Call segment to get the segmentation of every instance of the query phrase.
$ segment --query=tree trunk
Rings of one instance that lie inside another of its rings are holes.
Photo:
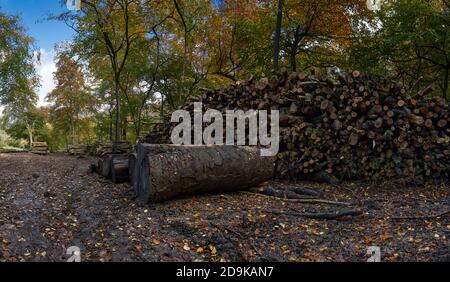
[[[284,0],[279,0],[278,3],[278,8],[276,20],[276,26],[274,40],[274,60],[273,67],[274,71],[278,71],[279,60],[280,46],[280,40],[281,32],[282,20],[283,8]]]
[[[72,133],[71,136],[72,134],[71,142],[73,146],[75,143],[75,124],[73,118],[71,118],[71,129]]]
[[[127,140],[127,122],[128,121],[124,120],[121,128],[122,130],[122,139],[120,140]]]
[[[27,125],[27,127],[26,125],[29,137],[29,146],[30,150],[32,148],[33,138],[33,131],[31,127],[32,126]]]
[[[447,101],[447,94],[449,83],[450,67],[450,66],[447,66],[446,70],[445,68],[444,83],[442,93],[443,98]]]
[[[115,89],[116,115],[116,119],[115,124],[116,122],[115,135],[115,140],[113,141],[117,142],[120,141],[121,137],[121,126],[120,111],[121,113],[120,100],[119,83],[118,78],[116,78],[115,85]]]
[[[211,192],[244,190],[258,185],[270,179],[272,175],[274,158],[260,156],[260,150],[255,147],[217,146],[188,146],[166,145],[156,145],[140,144],[138,148],[138,158],[136,180],[137,197],[142,202],[159,202],[183,195]]]
[[[113,108],[112,110],[113,105],[111,103],[109,113],[110,120],[109,121],[109,140],[112,141],[113,141]]]
[[[296,72],[297,70],[296,58],[297,50],[297,45],[293,46],[292,45],[292,49],[290,54],[290,58],[291,70],[292,72]]]

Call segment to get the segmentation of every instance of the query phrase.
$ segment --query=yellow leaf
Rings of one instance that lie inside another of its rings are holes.
[[[382,241],[392,238],[392,236],[388,234],[383,234],[379,236],[381,237],[380,238]]]
[[[283,254],[287,254],[291,252],[290,251],[288,247],[286,246],[285,246],[281,247],[281,249]]]
[[[217,250],[215,246],[211,245],[209,245],[210,251],[211,249],[211,254],[212,256],[216,256],[217,254]]]
[[[201,247],[198,247],[197,249],[197,253],[203,253],[204,251],[205,250]]]
[[[152,244],[155,245],[159,245],[160,243],[160,241],[155,238],[152,239]]]

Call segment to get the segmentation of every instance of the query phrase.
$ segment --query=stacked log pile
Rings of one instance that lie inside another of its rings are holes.
[[[83,155],[87,153],[87,145],[79,144],[73,144],[75,145],[70,145],[68,148],[68,153],[71,155]]]
[[[49,153],[49,148],[46,142],[32,142],[31,147],[31,151],[29,152],[40,155],[45,155]]]
[[[87,150],[89,155],[97,156],[102,157],[111,154],[126,154],[131,152],[132,151],[132,147],[130,143],[125,141],[116,142],[106,141],[98,141],[93,144],[94,145],[89,146],[88,150]]]
[[[203,97],[190,99],[183,109],[193,112],[193,102],[202,102],[205,109],[229,110],[241,110],[256,109],[263,110],[278,109],[280,113],[280,152],[277,157],[276,168],[276,177],[296,179],[354,179],[397,179],[403,182],[413,182],[421,185],[425,180],[448,181],[450,174],[450,122],[448,106],[443,98],[428,96],[435,89],[431,86],[418,93],[408,93],[401,85],[391,82],[376,82],[355,71],[351,73],[334,77],[317,77],[300,73],[282,73],[258,80],[252,77],[246,81],[240,81],[228,88],[206,91]],[[163,123],[157,125],[144,141],[148,143],[169,143],[170,133],[175,124],[169,124],[170,116]]]

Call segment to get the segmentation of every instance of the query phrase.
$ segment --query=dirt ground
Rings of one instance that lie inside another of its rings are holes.
[[[0,261],[67,261],[66,250],[71,246],[80,247],[82,261],[367,261],[366,251],[369,246],[380,246],[382,261],[450,261],[449,246],[450,226],[448,210],[450,205],[449,186],[406,187],[402,188],[391,185],[369,185],[362,183],[345,183],[338,186],[301,182],[297,183],[271,182],[264,185],[280,186],[286,189],[293,187],[307,187],[320,190],[322,199],[352,203],[350,208],[356,208],[364,211],[362,215],[341,218],[337,220],[311,219],[295,214],[335,211],[349,208],[326,204],[309,204],[284,201],[266,196],[243,192],[189,197],[155,205],[140,206],[134,201],[132,188],[127,184],[116,185],[87,170],[92,159],[58,155],[40,156],[22,153],[18,154],[0,154]]]

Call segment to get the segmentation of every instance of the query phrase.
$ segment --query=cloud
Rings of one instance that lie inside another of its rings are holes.
[[[44,105],[48,105],[48,103],[44,101],[46,95],[52,91],[55,87],[55,84],[53,80],[53,73],[56,71],[55,52],[53,49],[48,51],[42,48],[40,50],[41,55],[40,62],[41,63],[37,63],[36,66],[37,72],[40,77],[41,81],[41,86],[38,90],[39,100],[38,105],[40,106]]]

